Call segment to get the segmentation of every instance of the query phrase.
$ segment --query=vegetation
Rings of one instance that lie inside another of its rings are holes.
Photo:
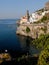
[[[27,34],[28,33],[30,32],[30,28],[28,26],[26,29]]]
[[[36,22],[33,22],[38,24],[39,23],[47,23],[49,20],[49,15],[48,17],[49,14],[48,14],[44,16],[43,17],[43,18]],[[40,14],[40,12],[37,13]]]
[[[38,64],[39,65],[49,65],[49,45],[47,45],[46,49],[45,47],[43,51],[41,51],[41,53],[39,57]]]
[[[40,12],[38,13],[42,12],[40,13],[44,12],[44,8],[38,10],[35,12]]]
[[[48,26],[43,26],[45,27],[40,29],[43,30],[46,35],[47,27]]]
[[[42,17],[41,22],[45,22],[47,19],[48,21],[47,16],[43,16],[43,19]]]
[[[38,24],[39,23],[48,23],[45,21],[49,20],[49,18],[46,17],[48,16],[43,16],[43,18],[36,22],[33,22]]]
[[[39,55],[38,64],[36,65],[49,65],[49,34],[44,34],[46,35],[42,34],[41,34],[39,38],[34,40],[32,41],[34,42],[32,42],[35,47],[36,45],[36,48],[41,49],[42,49],[41,53]]]
[[[41,34],[38,39],[33,40],[32,43],[35,47],[36,45],[36,48],[44,49],[44,47],[47,47],[45,46],[49,44],[49,34],[47,34],[43,35],[45,34]]]

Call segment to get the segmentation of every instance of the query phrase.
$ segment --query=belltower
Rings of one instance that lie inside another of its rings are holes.
[[[26,15],[26,16],[29,22],[29,10],[27,10]]]

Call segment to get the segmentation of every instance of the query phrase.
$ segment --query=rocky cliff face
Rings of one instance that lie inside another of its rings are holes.
[[[38,37],[42,34],[46,34],[49,33],[49,24],[24,24],[20,25],[17,29],[16,34],[24,35],[25,36],[29,36],[33,38],[37,38]],[[26,29],[27,27],[31,30],[27,33]]]

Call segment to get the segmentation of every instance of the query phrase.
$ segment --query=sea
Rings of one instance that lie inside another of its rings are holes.
[[[11,53],[11,51],[15,51],[16,52],[17,51],[19,55],[19,53],[23,53],[26,54],[24,53],[28,54],[27,53],[31,55],[34,54],[38,53],[40,51],[38,50],[31,45],[31,40],[34,40],[32,39],[31,38],[19,35],[16,34],[16,32],[18,25],[15,23],[19,20],[17,19],[0,19],[0,52],[4,51],[2,50],[7,50],[9,52],[9,49]]]

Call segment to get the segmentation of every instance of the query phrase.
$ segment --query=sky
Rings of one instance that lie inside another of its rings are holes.
[[[0,19],[4,19],[15,18],[13,19],[17,18],[21,18],[20,17],[25,15],[27,10],[29,10],[30,14],[39,9],[43,8],[46,2],[49,1],[49,0],[0,0]]]

